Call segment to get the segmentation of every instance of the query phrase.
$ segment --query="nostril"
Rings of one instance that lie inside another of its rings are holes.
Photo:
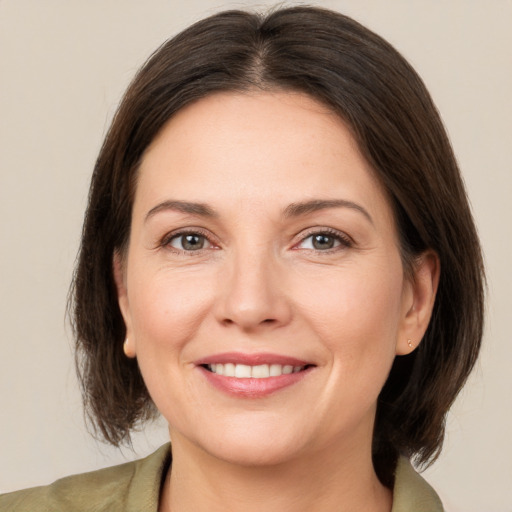
[[[238,323],[234,320],[230,318],[226,318],[221,322],[226,326],[235,324]],[[269,318],[261,321],[261,324],[271,324],[276,322],[276,319],[270,318]]]

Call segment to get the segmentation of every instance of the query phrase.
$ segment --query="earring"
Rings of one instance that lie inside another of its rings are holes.
[[[407,343],[409,347],[410,348],[414,347],[413,346],[412,342],[409,338],[407,341]]]

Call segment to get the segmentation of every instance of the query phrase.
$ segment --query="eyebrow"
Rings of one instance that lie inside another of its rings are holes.
[[[312,200],[290,204],[284,211],[284,217],[296,217],[322,210],[332,208],[347,208],[355,210],[364,215],[371,224],[373,224],[373,219],[366,209],[358,204],[351,201],[340,199],[331,199],[327,200],[321,199],[314,199]]]
[[[357,211],[364,215],[373,225],[373,220],[367,210],[358,204],[351,201],[340,199],[331,199],[327,200],[321,199],[313,199],[307,201],[292,203],[285,208],[283,213],[286,218],[303,216],[318,211],[331,208],[349,208]],[[205,203],[201,203],[176,200],[167,200],[153,207],[146,215],[145,222],[158,213],[167,210],[173,210],[183,213],[205,217],[214,218],[218,217],[218,213]]]
[[[209,206],[203,203],[174,200],[169,200],[158,204],[154,207],[146,214],[145,221],[146,222],[152,217],[161,211],[170,210],[178,211],[178,212],[200,216],[213,218],[219,215]]]

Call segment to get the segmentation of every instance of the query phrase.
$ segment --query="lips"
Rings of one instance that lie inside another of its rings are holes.
[[[301,381],[316,365],[294,358],[273,354],[251,354],[225,353],[212,356],[196,361],[196,366],[211,385],[227,394],[248,398],[254,398],[263,397],[290,386]]]

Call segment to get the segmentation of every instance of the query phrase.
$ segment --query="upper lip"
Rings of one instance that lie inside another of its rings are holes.
[[[293,357],[278,354],[266,353],[256,353],[252,354],[233,352],[228,352],[226,353],[221,353],[208,356],[195,361],[195,365],[226,364],[226,363],[239,364],[253,366],[268,364],[290,365],[295,367],[300,366],[312,365],[313,363]]]

